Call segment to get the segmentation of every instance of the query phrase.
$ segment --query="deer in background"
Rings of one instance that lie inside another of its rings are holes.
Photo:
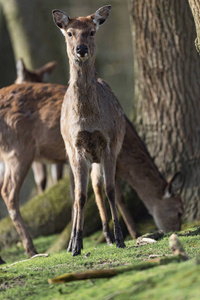
[[[121,230],[119,223],[115,201],[115,184],[116,162],[123,142],[125,131],[125,118],[121,106],[108,85],[101,79],[96,77],[96,71],[94,66],[95,56],[95,35],[100,25],[104,23],[109,15],[112,6],[104,6],[88,17],[82,17],[70,19],[65,13],[59,10],[53,10],[53,18],[55,23],[65,36],[70,68],[70,77],[68,90],[65,95],[61,111],[61,131],[72,171],[73,171],[75,187],[75,201],[73,207],[73,223],[71,236],[68,251],[72,251],[73,256],[81,254],[83,231],[84,209],[86,204],[88,179],[92,166],[92,180],[98,181],[101,177],[103,172],[105,183],[105,191],[109,201],[112,217],[114,224],[114,234],[117,247],[125,247]]]
[[[17,60],[16,65],[17,77],[15,81],[16,84],[18,84],[30,82],[44,82],[48,76],[50,74],[51,74],[54,69],[56,65],[55,61],[50,62],[44,65],[40,68],[33,71],[31,71],[27,69],[22,58],[21,58]],[[39,194],[43,192],[46,186],[47,178],[47,173],[46,166],[45,164],[40,162],[34,161],[32,165],[32,168],[34,176],[38,191]],[[53,164],[51,167],[51,173],[54,184],[55,183],[60,179],[62,178],[63,170],[63,164]],[[0,161],[0,190],[1,188],[3,183],[3,179],[5,171],[5,166],[3,162],[4,161]]]
[[[44,65],[40,68],[33,71],[31,71],[27,69],[23,61],[21,58],[17,60],[16,67],[17,73],[17,77],[15,81],[16,84],[19,84],[27,82],[45,82],[49,74],[51,74],[54,69],[56,65],[56,61],[52,61]],[[32,167],[33,172],[35,181],[37,185],[38,191],[39,194],[43,192],[46,186],[47,176],[47,174],[46,165],[40,162],[33,162]],[[61,179],[63,175],[63,164],[54,164],[52,165],[51,166],[51,174],[53,181],[54,185],[59,179]]]

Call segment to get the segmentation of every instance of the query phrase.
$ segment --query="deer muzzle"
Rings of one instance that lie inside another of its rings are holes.
[[[88,55],[88,49],[87,45],[83,44],[77,46],[76,50],[78,57],[83,58],[87,57]]]

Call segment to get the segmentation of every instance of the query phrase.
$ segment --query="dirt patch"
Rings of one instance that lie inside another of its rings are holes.
[[[5,291],[10,288],[12,288],[16,286],[24,286],[25,284],[25,280],[22,279],[26,277],[23,275],[19,275],[21,276],[16,276],[18,277],[11,279],[13,280],[9,280],[9,279],[3,282],[0,282],[0,291]]]

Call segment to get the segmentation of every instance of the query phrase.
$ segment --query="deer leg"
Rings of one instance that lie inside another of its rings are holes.
[[[8,210],[9,214],[20,237],[23,243],[24,248],[27,254],[31,256],[35,255],[37,253],[27,229],[22,218],[19,207],[19,194],[21,186],[28,171],[32,162],[33,154],[31,157],[31,151],[29,151],[29,156],[24,153],[18,154],[17,152],[17,156],[9,156],[5,161],[5,168],[6,166],[4,180],[2,190],[2,196],[4,200]]]
[[[74,177],[73,172],[69,163],[69,170],[70,184],[70,195],[72,199],[72,200],[74,204],[75,198],[75,190]]]
[[[73,246],[75,241],[76,235],[77,218],[77,214],[78,208],[74,206],[76,206],[76,202],[73,203],[72,212],[72,228],[71,235],[68,247],[67,252],[72,252]]]
[[[132,238],[136,238],[141,235],[140,234],[135,223],[133,218],[130,213],[125,204],[124,201],[121,189],[121,186],[119,178],[116,178],[116,202],[122,216],[124,220],[128,230]]]
[[[34,161],[32,164],[32,168],[34,176],[35,181],[38,189],[38,193],[40,194],[45,190],[47,179],[47,173],[45,164],[44,164],[40,162]]]
[[[3,185],[4,176],[5,172],[5,165],[3,161],[1,159],[0,164],[0,191]]]
[[[0,265],[3,264],[5,264],[5,262],[0,256]]]
[[[92,166],[91,177],[93,189],[95,194],[95,198],[99,211],[102,224],[103,231],[107,244],[110,245],[114,242],[114,237],[110,230],[108,220],[108,218],[105,205],[105,199],[103,193],[103,179],[101,169],[101,165],[96,163],[95,162]]]
[[[111,211],[112,217],[114,224],[114,233],[116,245],[116,246],[124,249],[125,245],[122,232],[120,226],[116,207],[115,198],[116,197],[115,192],[115,180],[116,164],[116,160],[113,153],[113,156],[108,157],[108,156],[104,158],[104,169],[105,183],[105,187],[107,198],[108,196]]]
[[[55,183],[63,177],[63,163],[59,163],[55,164],[52,164],[51,167],[51,173],[54,184]]]
[[[83,159],[78,159],[76,163],[74,164],[73,165],[73,160],[70,160],[70,164],[74,175],[75,187],[75,199],[73,207],[73,225],[72,230],[71,237],[68,249],[71,250],[72,248],[72,255],[75,256],[81,254],[81,250],[83,243],[83,230],[84,214],[84,210],[86,202],[87,196],[87,191],[89,172],[89,167],[87,162]]]

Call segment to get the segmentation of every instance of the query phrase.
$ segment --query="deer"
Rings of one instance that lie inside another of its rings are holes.
[[[26,253],[32,256],[37,253],[29,233],[25,225],[20,212],[19,203],[19,195],[22,184],[30,168],[33,161],[47,161],[55,163],[66,163],[66,156],[63,139],[60,133],[60,113],[63,97],[66,91],[66,87],[61,85],[41,83],[22,83],[13,85],[0,89],[0,159],[4,161],[5,167],[5,171],[1,193],[8,210],[8,212],[21,239]]]
[[[56,61],[52,61],[47,63],[41,67],[32,71],[27,68],[22,58],[19,58],[16,63],[17,78],[16,79],[14,83],[19,84],[27,82],[45,82],[49,74],[51,74],[54,69],[56,65]],[[47,173],[46,166],[44,163],[36,162],[37,161],[33,162],[32,167],[33,172],[35,181],[37,186],[38,192],[40,194],[45,190],[46,186],[47,178]],[[63,177],[63,164],[54,164],[52,165],[51,166],[51,173],[53,181],[54,184]]]
[[[55,163],[65,163],[67,159],[64,142],[61,135],[60,128],[60,122],[61,108],[64,97],[67,90],[67,86],[57,84],[37,83],[23,83],[19,85],[15,84],[0,89],[0,158],[4,161],[6,168],[3,185],[1,192],[10,216],[23,244],[26,253],[30,256],[37,254],[30,235],[20,214],[19,197],[21,186],[33,161],[47,161]],[[124,114],[126,126],[125,134],[121,150],[118,156],[116,172],[116,195],[117,205],[120,211],[130,233],[133,238],[138,235],[133,218],[120,196],[120,189],[118,185],[120,177],[127,182],[135,190],[153,218],[158,228],[166,232],[176,231],[180,230],[184,211],[182,200],[180,194],[183,183],[183,176],[179,171],[168,182],[165,178],[159,171],[154,161],[151,157],[145,145],[137,133],[133,125]],[[101,197],[101,201],[97,201],[97,203],[103,203],[103,195],[102,191],[103,177],[99,177],[92,181],[96,199]],[[108,222],[104,204],[99,209],[103,227],[104,235],[108,237],[108,243],[111,241]],[[4,262],[0,257],[0,264]]]
[[[44,82],[48,76],[50,74],[51,74],[54,69],[56,65],[56,62],[54,61],[47,63],[40,68],[33,71],[29,70],[25,65],[25,64],[22,58],[19,58],[16,63],[16,67],[17,77],[15,81],[16,84],[19,84],[29,82]],[[47,175],[46,165],[40,162],[34,161],[32,165],[32,167],[34,178],[35,181],[37,186],[38,192],[40,194],[46,189]],[[53,182],[55,183],[60,179],[62,178],[63,172],[63,164],[55,164],[51,166],[51,170]],[[3,161],[1,161],[0,164],[0,189],[1,189],[3,182],[3,178],[5,171],[5,167]]]
[[[126,247],[123,238],[118,218],[115,199],[116,198],[115,185],[116,161],[122,146],[125,132],[125,120],[123,111],[117,99],[106,82],[97,77],[94,64],[95,60],[95,35],[100,25],[104,23],[108,17],[112,6],[107,5],[100,8],[93,14],[86,17],[71,18],[62,11],[57,9],[53,10],[53,19],[56,25],[64,35],[67,46],[67,52],[69,60],[70,74],[69,85],[65,95],[61,110],[61,132],[65,145],[67,154],[74,178],[75,190],[75,196],[73,208],[73,221],[71,237],[69,244],[68,251],[72,251],[72,256],[80,255],[83,242],[83,234],[84,212],[87,196],[88,179],[92,167],[92,182],[96,176],[96,182],[103,175],[105,183],[105,190],[109,203],[114,226],[114,234],[116,246],[120,248]]]

